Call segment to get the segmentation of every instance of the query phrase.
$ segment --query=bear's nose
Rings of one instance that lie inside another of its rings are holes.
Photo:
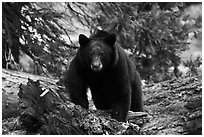
[[[91,68],[92,70],[97,72],[101,70],[101,69],[100,65],[91,65]]]
[[[102,69],[102,65],[99,63],[95,63],[91,64],[91,69],[96,72],[100,71]]]

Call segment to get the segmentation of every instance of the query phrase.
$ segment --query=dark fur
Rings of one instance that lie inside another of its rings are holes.
[[[91,91],[94,103],[97,109],[106,110],[111,109],[113,118],[117,119],[119,121],[126,121],[127,115],[129,110],[136,111],[143,111],[143,104],[142,97],[141,82],[140,77],[136,70],[135,66],[127,56],[123,49],[119,45],[115,44],[115,34],[109,35],[107,32],[101,31],[87,39],[81,34],[79,39],[80,47],[67,72],[65,75],[65,84],[67,92],[68,92],[73,103],[80,105],[88,110],[87,88],[89,87]],[[101,58],[101,62],[103,66],[102,70],[98,72],[94,72],[90,67],[92,58],[88,55],[90,51],[93,47],[98,46],[97,44],[102,45],[101,50],[105,51],[105,57]],[[94,42],[97,42],[96,45]]]

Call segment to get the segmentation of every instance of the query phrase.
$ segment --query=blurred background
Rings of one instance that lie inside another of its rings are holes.
[[[117,41],[125,50],[128,55],[134,62],[142,79],[148,82],[157,82],[185,76],[197,75],[201,75],[202,67],[202,3],[188,2],[142,2],[132,3],[121,2],[117,3],[107,2],[89,2],[85,3],[77,2],[34,2],[30,3],[26,2],[2,2],[2,67],[6,69],[28,72],[36,75],[40,75],[57,78],[61,78],[64,72],[68,69],[70,62],[73,58],[79,46],[78,41],[78,35],[82,33],[88,36],[100,29],[117,34]]]

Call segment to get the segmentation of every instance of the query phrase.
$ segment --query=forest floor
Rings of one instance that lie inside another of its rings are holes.
[[[192,135],[198,134],[202,134],[202,76],[193,76],[191,77],[185,77],[183,78],[170,80],[158,83],[148,84],[143,87],[144,104],[145,110],[149,115],[149,122],[144,125],[141,130],[144,134],[151,135],[173,135],[194,134]],[[19,115],[18,108],[18,100],[17,96],[18,91],[18,87],[20,83],[25,83],[25,81],[15,81],[15,79],[10,79],[4,72],[2,79],[2,134],[26,134],[21,129],[17,128],[18,121],[17,116]],[[16,85],[15,83],[19,83]]]

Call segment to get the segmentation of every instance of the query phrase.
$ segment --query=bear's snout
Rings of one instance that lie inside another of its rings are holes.
[[[91,65],[91,69],[96,72],[98,72],[102,69],[103,65],[102,64],[99,60],[94,60],[96,61],[93,61]]]

